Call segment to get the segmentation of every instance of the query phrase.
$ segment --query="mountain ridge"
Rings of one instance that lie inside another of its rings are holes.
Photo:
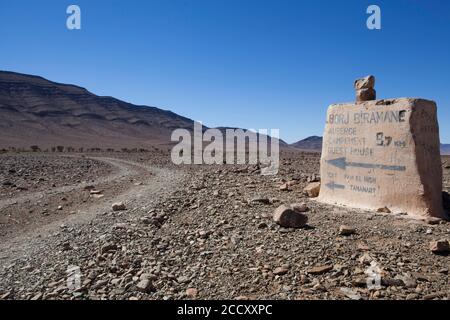
[[[99,96],[80,86],[52,81],[36,75],[30,75],[9,71],[0,71],[0,129],[2,133],[0,137],[0,148],[29,148],[32,144],[44,149],[60,145],[75,148],[83,147],[88,148],[144,148],[157,145],[166,146],[174,144],[170,138],[172,131],[179,128],[193,131],[194,121],[169,110],[164,110],[153,106],[137,105],[123,101],[112,96]],[[280,139],[280,146],[288,147],[287,143]],[[240,129],[225,126],[218,129]],[[209,128],[203,126],[203,131]]]
[[[306,138],[298,141],[288,145],[297,149],[311,151],[316,151],[320,152],[322,148],[323,137],[317,136],[310,136]],[[444,155],[450,155],[450,144],[442,144],[441,142],[441,154]]]

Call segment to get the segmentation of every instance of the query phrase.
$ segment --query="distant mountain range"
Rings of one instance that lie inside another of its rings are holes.
[[[180,128],[193,130],[194,121],[169,111],[149,106],[140,106],[125,102],[112,97],[106,97],[98,96],[79,86],[52,82],[41,77],[0,70],[0,148],[29,148],[34,145],[44,149],[56,146],[79,148],[145,148],[151,146],[167,146],[174,143],[169,140],[173,130]],[[280,140],[281,147],[289,147],[284,141]],[[222,132],[229,127],[221,127]],[[204,126],[204,130],[209,128]]]
[[[298,149],[312,151],[321,151],[322,147],[322,137],[316,136],[311,136],[299,141],[292,144],[290,144],[290,146]]]
[[[321,151],[323,138],[318,136],[311,136],[309,137],[289,145],[292,147],[303,150],[320,151]],[[450,144],[441,144],[441,154],[444,155],[450,155]]]
[[[441,144],[441,154],[444,155],[450,155],[450,144]]]
[[[93,94],[83,88],[73,85],[62,84],[49,81],[41,77],[9,72],[0,72],[0,147],[23,147],[27,148],[31,145],[37,145],[41,147],[48,147],[57,145],[77,147],[136,147],[161,144],[169,141],[172,130],[178,128],[189,128],[193,127],[193,121],[169,111],[147,106],[138,106],[110,97],[101,97]]]

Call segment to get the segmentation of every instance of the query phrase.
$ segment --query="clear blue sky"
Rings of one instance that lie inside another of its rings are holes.
[[[55,81],[80,85],[99,95],[110,95],[133,103],[157,106],[203,122],[209,126],[233,126],[249,128],[280,128],[281,137],[290,143],[310,135],[322,135],[326,109],[329,104],[354,100],[353,79],[372,73],[377,77],[378,98],[410,96],[435,100],[438,104],[442,142],[450,142],[450,1],[412,0],[271,1],[261,0],[160,0],[125,1],[99,0],[46,1],[0,0],[0,69],[40,75]],[[80,5],[82,12],[82,31],[66,30],[66,7],[71,4]],[[366,28],[366,8],[371,4],[380,5],[382,12],[382,31],[371,31]]]

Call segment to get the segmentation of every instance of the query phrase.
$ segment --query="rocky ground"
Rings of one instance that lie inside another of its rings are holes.
[[[450,238],[450,223],[412,220],[406,216],[363,211],[320,204],[305,195],[302,190],[309,182],[319,180],[319,155],[312,153],[283,153],[280,173],[276,176],[261,176],[256,166],[221,166],[177,167],[170,164],[165,154],[116,154],[92,155],[64,161],[73,161],[61,175],[78,176],[75,163],[89,163],[99,171],[93,179],[88,174],[72,179],[68,185],[48,193],[42,188],[25,196],[15,194],[0,204],[1,220],[0,231],[0,298],[5,299],[450,299],[449,256],[430,252],[430,241]],[[272,214],[282,204],[290,205],[303,202],[307,206],[308,225],[297,229],[281,227],[273,221]],[[443,158],[444,188],[450,188],[450,158]],[[368,289],[367,280],[380,278],[380,287]],[[112,203],[122,203],[126,210],[112,211]],[[15,155],[17,163],[26,162],[25,155]],[[41,213],[46,204],[48,216]],[[10,168],[2,164],[2,173]],[[4,220],[5,215],[14,218]]]

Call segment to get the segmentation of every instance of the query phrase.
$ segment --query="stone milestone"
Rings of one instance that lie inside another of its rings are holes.
[[[324,136],[321,163],[321,175],[322,179],[320,193],[318,200],[324,203],[342,205],[371,210],[387,207],[391,213],[405,213],[418,217],[434,217],[445,218],[442,201],[442,173],[439,134],[436,105],[433,101],[411,98],[401,98],[397,99],[374,100],[352,103],[331,105],[328,110]],[[373,77],[367,77],[355,82],[355,90],[372,88],[375,81]]]

